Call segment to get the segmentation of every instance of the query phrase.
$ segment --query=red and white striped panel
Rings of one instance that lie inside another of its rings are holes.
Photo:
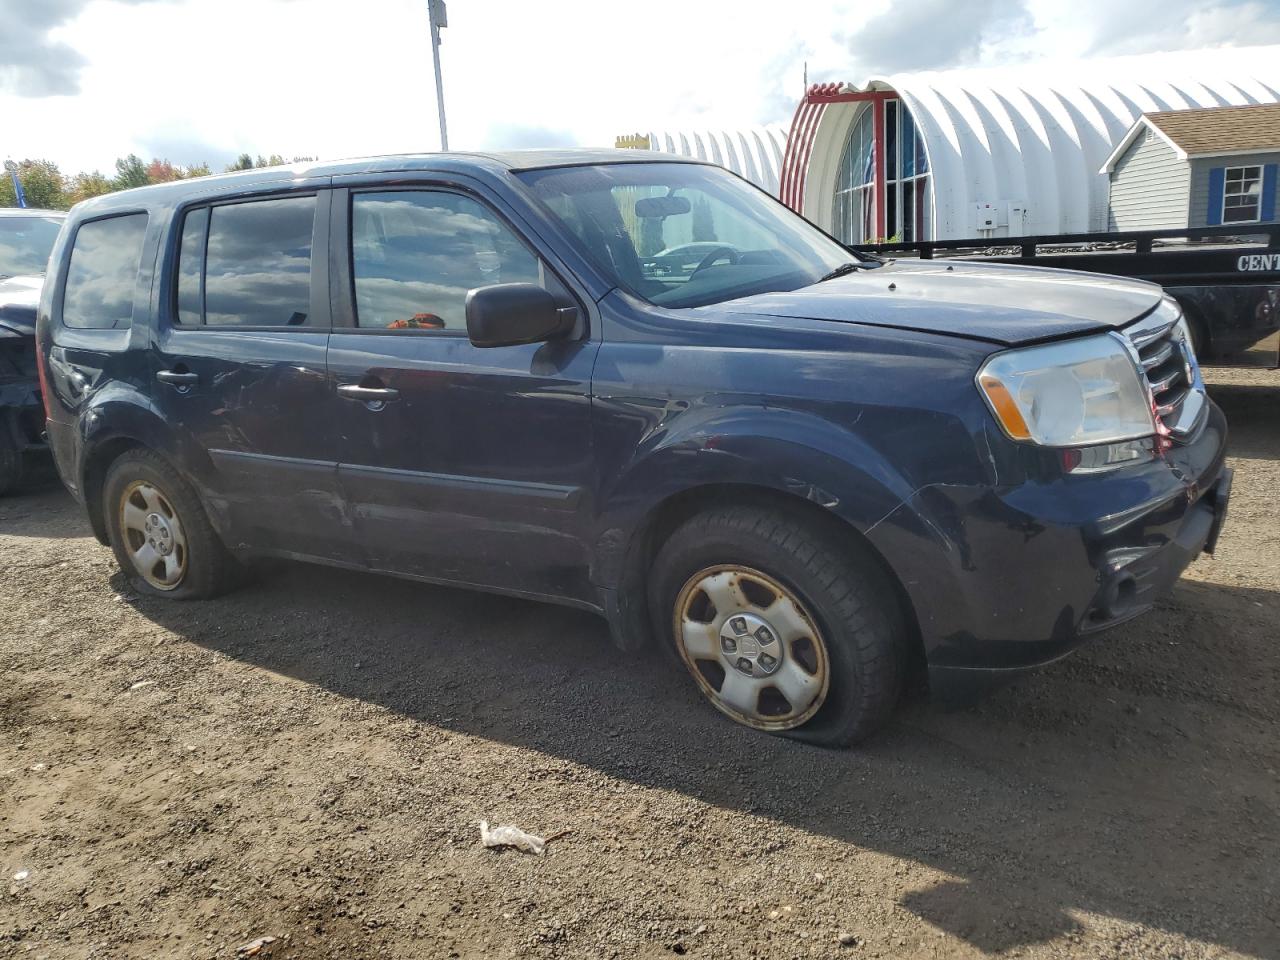
[[[815,137],[823,115],[830,101],[826,99],[839,93],[844,85],[840,83],[812,84],[797,108],[788,135],[780,180],[779,197],[787,206],[799,213],[803,213],[803,207],[807,169]]]

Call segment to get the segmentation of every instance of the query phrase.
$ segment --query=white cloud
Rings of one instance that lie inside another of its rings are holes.
[[[459,149],[544,144],[611,145],[616,134],[654,129],[718,127],[789,121],[808,62],[810,80],[864,80],[872,72],[1280,40],[1280,2],[1273,0],[1038,0],[962,3],[825,0],[786,4],[771,0],[540,0],[451,0],[442,50],[451,145]],[[0,0],[0,11],[22,25],[22,43],[7,22],[0,50],[0,107],[8,156],[53,158],[66,171],[97,168],[109,172],[114,158],[132,152],[188,164],[204,159],[219,167],[240,152],[331,157],[435,149],[439,144],[425,0],[156,0],[143,4],[97,0]],[[51,49],[64,58],[53,72],[44,71]]]

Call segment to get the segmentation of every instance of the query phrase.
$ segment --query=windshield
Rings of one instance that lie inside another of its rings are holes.
[[[661,162],[611,164],[528,171],[517,175],[583,246],[587,254],[613,282],[652,303],[669,307],[700,306],[770,291],[788,291],[814,283],[836,268],[856,258],[848,250],[761,191],[720,168],[699,164]]]
[[[61,224],[61,219],[57,217],[29,216],[0,216],[0,278],[22,275],[43,275]]]

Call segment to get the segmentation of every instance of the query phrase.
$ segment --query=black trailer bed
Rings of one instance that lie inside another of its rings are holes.
[[[893,257],[913,256],[923,259],[961,259],[1060,268],[1131,277],[1158,283],[1181,303],[1193,327],[1199,353],[1207,364],[1280,367],[1280,224],[1236,225],[1134,232],[970,239],[857,245],[852,249]]]

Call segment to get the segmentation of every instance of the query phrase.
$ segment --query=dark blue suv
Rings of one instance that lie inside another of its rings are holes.
[[[61,476],[140,593],[183,599],[210,597],[236,581],[249,557],[279,556],[566,603],[602,613],[623,650],[667,646],[714,706],[740,723],[831,745],[856,741],[885,721],[913,664],[926,666],[933,689],[953,696],[1059,657],[1088,636],[1144,612],[1217,537],[1230,487],[1224,417],[1207,397],[1178,307],[1151,284],[1033,269],[861,258],[741,179],[715,166],[619,151],[392,157],[246,172],[121,192],[76,206],[60,233],[40,307],[38,335],[49,434]],[[675,274],[653,266],[668,249],[696,249],[699,262]]]

